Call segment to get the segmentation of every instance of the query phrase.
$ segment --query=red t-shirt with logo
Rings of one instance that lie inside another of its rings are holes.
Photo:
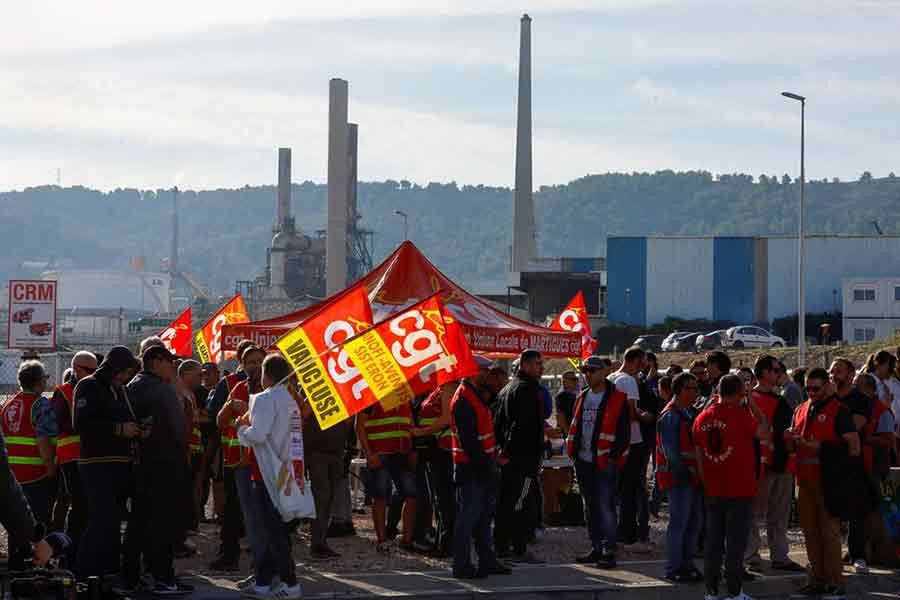
[[[695,419],[693,427],[693,439],[695,446],[699,449],[704,478],[704,492],[706,496],[728,498],[756,497],[757,491],[757,456],[754,444],[758,423],[747,407],[718,402],[709,406]]]

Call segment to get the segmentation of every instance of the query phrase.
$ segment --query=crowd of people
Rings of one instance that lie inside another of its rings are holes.
[[[250,542],[253,574],[238,584],[247,597],[290,599],[302,596],[292,556],[295,523],[285,522],[266,482],[257,453],[271,447],[302,489],[311,492],[316,511],[310,526],[309,555],[313,560],[338,558],[327,539],[353,534],[350,461],[359,454],[378,554],[401,550],[452,559],[452,576],[465,580],[512,573],[509,563],[541,563],[528,547],[544,536],[542,469],[552,439],[563,439],[583,506],[589,550],[573,560],[602,569],[617,568],[617,550],[651,551],[650,525],[666,502],[665,577],[674,584],[706,583],[706,599],[747,600],[741,586],[762,566],[760,531],[765,528],[771,569],[809,573],[800,597],[844,596],[843,562],[866,572],[866,517],[878,507],[880,483],[896,459],[894,415],[900,398],[896,356],[882,350],[860,367],[840,357],[829,368],[789,372],[778,358],[762,354],[751,368],[734,369],[726,352],[714,351],[686,366],[659,370],[656,355],[630,347],[619,363],[594,355],[561,376],[562,389],[553,399],[543,380],[543,356],[535,350],[524,351],[510,366],[476,355],[477,373],[386,411],[379,403],[328,429],[321,429],[286,360],[245,340],[236,348],[237,372],[221,374],[215,364],[175,358],[158,338],[147,338],[136,357],[127,347],[114,347],[105,356],[77,352],[64,383],[49,391],[44,366],[36,360],[23,361],[18,375],[21,391],[0,407],[6,463],[0,471],[7,500],[0,519],[9,533],[10,565],[43,564],[51,554],[63,554],[80,579],[99,575],[124,594],[147,589],[158,595],[188,595],[193,589],[175,576],[174,560],[195,553],[187,537],[201,522],[214,521],[220,525],[220,544],[211,570],[239,572],[242,536]],[[805,538],[808,569],[790,559],[787,530],[795,506]],[[848,556],[842,556],[841,522],[849,523]],[[66,534],[46,537],[41,524]],[[702,573],[694,560],[700,551],[704,557]],[[213,516],[205,514],[212,496]]]

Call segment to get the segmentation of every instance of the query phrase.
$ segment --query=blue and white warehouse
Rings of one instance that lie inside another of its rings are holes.
[[[798,310],[798,245],[796,236],[750,237],[690,237],[678,236],[612,237],[607,240],[607,305],[609,322],[646,326],[661,323],[668,317],[730,321],[737,323],[769,323],[774,319],[796,314]],[[806,313],[840,312],[842,300],[842,279],[854,277],[892,277],[900,275],[900,236],[826,235],[808,235],[805,243]]]

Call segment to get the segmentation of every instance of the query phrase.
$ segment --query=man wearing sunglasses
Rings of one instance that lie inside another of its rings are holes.
[[[94,374],[98,365],[96,357],[92,352],[80,351],[74,355],[71,362],[72,380],[56,387],[52,400],[60,433],[57,440],[57,461],[70,502],[66,524],[66,531],[73,544],[73,554],[77,555],[77,545],[86,525],[87,515],[87,501],[80,477],[78,466],[80,455],[80,438],[75,431],[73,423],[74,403],[74,389],[78,382],[84,378]]]

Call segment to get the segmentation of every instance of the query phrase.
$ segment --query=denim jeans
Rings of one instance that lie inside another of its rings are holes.
[[[491,544],[491,522],[496,509],[496,487],[493,481],[473,478],[458,485],[456,491],[458,504],[453,537],[453,572],[463,572],[472,568],[470,551],[473,539],[480,567],[484,568],[496,562],[496,557]]]
[[[752,521],[752,506],[753,498],[725,498],[707,497],[706,502],[707,533],[705,551],[705,571],[707,590],[711,595],[718,595],[723,557],[725,562],[725,574],[728,595],[734,597],[739,596],[742,590],[742,580],[744,568],[744,555]]]
[[[578,459],[575,464],[579,488],[583,500],[586,523],[593,550],[606,555],[614,555],[617,541],[618,527],[616,511],[617,503],[618,478],[619,474],[617,466],[611,465],[601,471],[593,464]]]
[[[683,571],[694,569],[693,558],[696,551],[699,534],[702,527],[702,520],[703,516],[702,507],[703,498],[699,489],[688,484],[678,484],[668,490],[670,520],[668,526],[666,534],[666,565],[665,572],[666,576],[671,576]]]
[[[276,575],[289,587],[297,583],[294,561],[292,555],[292,544],[288,524],[284,522],[280,514],[273,504],[264,483],[260,481],[249,482],[250,484],[249,490],[251,495],[248,499],[253,503],[249,510],[255,514],[253,522],[248,519],[248,533],[256,528],[256,536],[251,535],[251,539],[256,586],[269,586]]]
[[[235,484],[240,503],[240,510],[242,517],[246,534],[252,551],[259,544],[264,542],[263,538],[265,534],[262,529],[262,525],[260,521],[259,513],[256,509],[256,502],[253,490],[253,483],[250,478],[250,467],[241,467],[234,470]]]

